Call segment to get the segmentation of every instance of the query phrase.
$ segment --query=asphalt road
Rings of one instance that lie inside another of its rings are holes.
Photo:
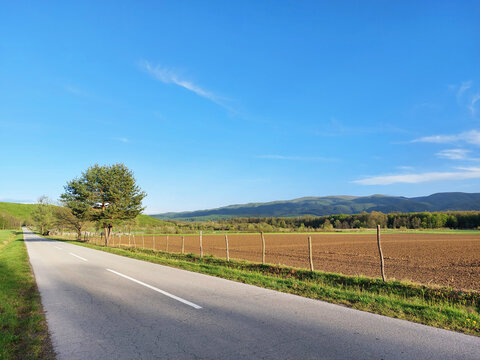
[[[39,237],[28,231],[24,231],[27,248],[40,292],[54,346],[59,359],[433,359],[480,359],[480,339],[474,337],[359,311],[323,302],[132,259]]]

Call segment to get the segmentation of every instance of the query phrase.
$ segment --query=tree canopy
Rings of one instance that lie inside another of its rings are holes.
[[[61,195],[61,200],[65,206],[69,207],[74,215],[78,218],[94,221],[105,230],[105,241],[108,246],[108,244],[113,226],[125,221],[133,219],[145,209],[142,206],[142,201],[146,194],[139,187],[136,183],[133,173],[124,164],[105,165],[101,166],[97,164],[84,171],[80,177],[68,182],[65,188],[65,193]]]

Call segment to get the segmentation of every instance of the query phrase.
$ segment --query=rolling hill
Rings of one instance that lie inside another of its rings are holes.
[[[232,205],[214,209],[193,211],[189,212],[167,213],[151,215],[156,218],[166,220],[172,219],[183,220],[201,220],[240,217],[295,217],[307,215],[320,216],[338,214],[354,214],[362,212],[380,211],[384,213],[399,212],[465,211],[474,210],[480,210],[480,193],[448,192],[450,193],[438,193],[427,196],[410,198],[379,195],[366,196],[362,197],[348,196],[306,197],[292,200]]]
[[[0,213],[2,213],[24,220],[26,220],[30,218],[32,213],[35,208],[35,204],[22,204],[18,203],[0,202]]]
[[[35,208],[35,204],[25,204],[4,202],[0,202],[0,215],[3,214],[7,215],[12,216],[23,221],[28,221],[31,219],[31,215]],[[140,227],[156,226],[160,226],[165,225],[164,221],[144,214],[137,215],[137,225]]]

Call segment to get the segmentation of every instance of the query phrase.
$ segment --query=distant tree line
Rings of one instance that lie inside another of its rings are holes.
[[[23,222],[23,220],[14,216],[4,213],[0,213],[0,229],[16,229],[20,228]]]
[[[117,232],[124,233],[136,232],[173,234],[188,233],[197,233],[201,230],[207,232],[223,231],[236,232],[309,232],[375,228],[378,223],[382,228],[397,229],[436,229],[440,228],[459,229],[478,229],[480,225],[480,212],[438,212],[406,213],[392,213],[386,214],[376,211],[369,213],[364,212],[352,215],[306,216],[292,218],[280,217],[262,217],[236,218],[216,220],[188,222],[169,220],[147,225],[141,224],[134,218],[117,224]],[[81,230],[95,231],[103,228],[92,221],[84,221],[73,215],[69,207],[51,207],[52,217],[46,216],[52,220],[49,225],[50,229],[54,228],[60,231],[72,229],[81,237]],[[20,220],[12,218],[11,223],[4,228],[14,228],[20,226]],[[2,217],[0,213],[0,230],[2,227]],[[41,221],[37,218],[36,224],[40,227]]]
[[[285,217],[257,217],[222,219],[214,221],[198,221],[194,222],[166,221],[160,226],[151,227],[144,230],[154,232],[183,233],[196,232],[201,230],[205,231],[272,232],[293,232],[328,231],[348,229],[359,229],[374,228],[379,224],[382,228],[397,229],[436,229],[440,228],[459,229],[478,229],[480,225],[480,212],[469,211],[461,212],[432,212],[410,213],[392,213],[386,214],[374,211],[370,213],[364,212],[358,214],[348,215],[344,214],[325,216],[306,216],[289,218]]]
[[[236,230],[243,231],[252,229],[252,226],[263,230],[274,231],[286,229],[290,231],[314,231],[323,230],[346,229],[374,228],[378,225],[384,228],[397,229],[434,229],[439,228],[462,229],[477,229],[480,225],[480,212],[432,212],[410,213],[392,213],[386,214],[374,211],[370,213],[364,212],[357,214],[349,215],[343,214],[317,217],[311,216],[307,216],[292,218],[237,218],[225,220],[219,220],[218,223],[229,230]]]

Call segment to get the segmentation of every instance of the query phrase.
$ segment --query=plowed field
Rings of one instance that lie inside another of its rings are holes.
[[[382,245],[385,261],[385,270],[387,278],[401,280],[409,280],[425,284],[434,284],[463,289],[480,290],[480,235],[398,233],[396,234],[382,234]],[[312,235],[314,269],[351,275],[380,276],[379,257],[375,234],[322,234],[317,233]],[[266,262],[306,268],[309,266],[307,241],[308,235],[298,234],[265,234]],[[261,262],[262,243],[260,234],[243,234],[239,235],[228,235],[231,258]],[[203,235],[203,253],[225,258],[225,235]],[[158,236],[135,237],[136,246],[150,248],[165,251],[167,246],[166,235]],[[184,244],[186,253],[199,253],[199,235],[186,235]],[[181,236],[170,235],[168,239],[168,252],[181,252]],[[121,241],[122,245],[128,245],[128,237],[123,236]],[[133,237],[129,243],[133,246]],[[118,244],[118,237],[114,244]]]

